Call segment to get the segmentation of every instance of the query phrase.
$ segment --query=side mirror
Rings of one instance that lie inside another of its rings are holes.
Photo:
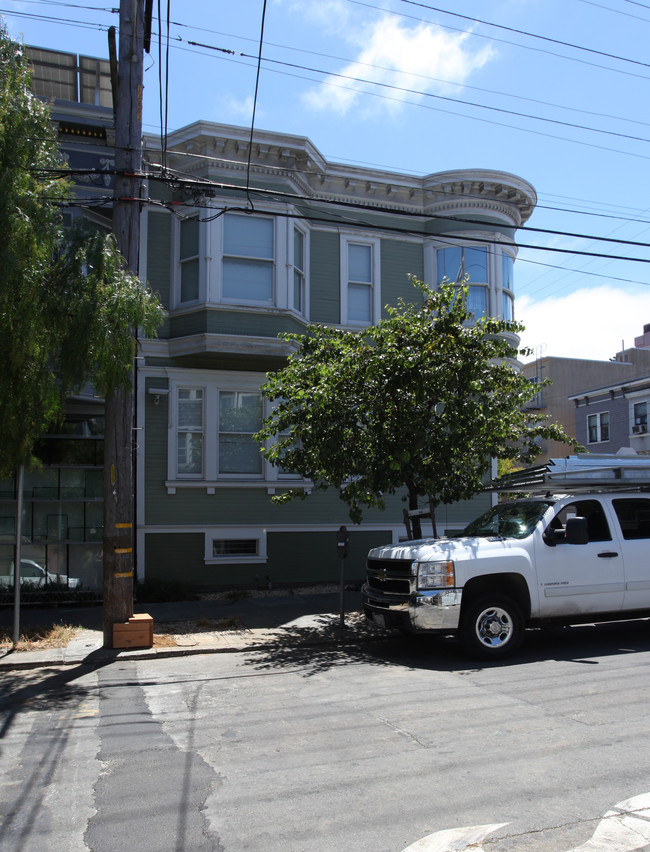
[[[589,542],[587,519],[582,517],[567,518],[566,527],[566,542],[570,544],[579,545],[583,545]]]

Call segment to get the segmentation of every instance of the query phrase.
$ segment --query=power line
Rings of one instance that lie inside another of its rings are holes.
[[[418,7],[468,21],[472,23],[476,23],[535,39],[580,51],[643,67],[650,68],[650,63],[591,48],[551,37],[530,32],[509,26],[492,22],[429,5],[415,0],[399,0],[405,4]]]

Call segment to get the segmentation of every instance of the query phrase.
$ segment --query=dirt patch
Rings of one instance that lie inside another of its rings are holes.
[[[44,649],[66,647],[70,641],[82,628],[78,626],[64,625],[55,625],[47,627],[27,628],[21,633],[15,649],[19,651],[44,650]],[[8,628],[0,628],[0,648],[13,647],[13,631]]]

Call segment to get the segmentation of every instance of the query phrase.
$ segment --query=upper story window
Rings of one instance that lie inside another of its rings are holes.
[[[512,292],[514,289],[514,260],[510,255],[503,251],[502,252],[502,287]]]
[[[274,304],[274,275],[275,245],[274,222],[273,218],[242,214],[224,214],[223,219],[223,272],[222,293],[224,300],[240,302],[254,302],[270,305]]]
[[[647,427],[648,423],[647,414],[647,402],[645,401],[633,403],[633,433],[645,433],[648,431]]]
[[[301,229],[294,227],[293,234],[293,279],[292,306],[294,310],[304,315],[307,313],[306,304],[306,267],[305,263],[306,257],[306,235]]]
[[[468,311],[477,319],[487,316],[488,310],[488,247],[452,246],[437,250],[437,279],[439,284],[445,279],[450,282],[462,283],[468,275]]]
[[[180,221],[179,247],[180,283],[180,301],[183,303],[197,300],[199,296],[199,272],[200,268],[199,249],[199,221],[198,216],[193,216]]]
[[[504,291],[502,293],[502,311],[503,319],[507,321],[511,321],[514,317],[513,300],[510,294]]]
[[[375,239],[357,239],[343,235],[341,239],[341,320],[342,324],[361,326],[371,325],[379,320],[380,306],[380,254],[379,241]]]
[[[610,423],[609,412],[603,412],[595,414],[589,415],[587,419],[588,433],[588,443],[595,443],[609,441],[610,435]]]
[[[170,309],[195,309],[197,305],[226,304],[235,308],[240,306],[259,311],[269,308],[292,311],[307,318],[310,310],[309,276],[310,258],[310,230],[308,226],[295,222],[288,216],[274,216],[272,212],[249,214],[231,211],[214,216],[192,211],[185,218],[171,217],[171,230]],[[143,252],[144,262],[159,263],[155,252]],[[154,241],[162,239],[160,228],[152,228],[150,239]],[[160,277],[161,271],[157,267],[154,273]]]

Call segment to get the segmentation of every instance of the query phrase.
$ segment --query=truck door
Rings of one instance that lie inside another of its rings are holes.
[[[624,567],[621,543],[612,535],[611,526],[601,502],[595,499],[577,499],[558,508],[544,535],[536,540],[536,563],[541,617],[558,617],[591,613],[616,612],[622,608],[624,595]],[[567,518],[574,516],[587,518],[588,540],[587,544],[571,544],[566,541],[564,532]]]
[[[612,498],[612,503],[624,544],[625,564],[625,593],[623,607],[627,610],[650,608],[650,497],[637,496],[633,497]]]

